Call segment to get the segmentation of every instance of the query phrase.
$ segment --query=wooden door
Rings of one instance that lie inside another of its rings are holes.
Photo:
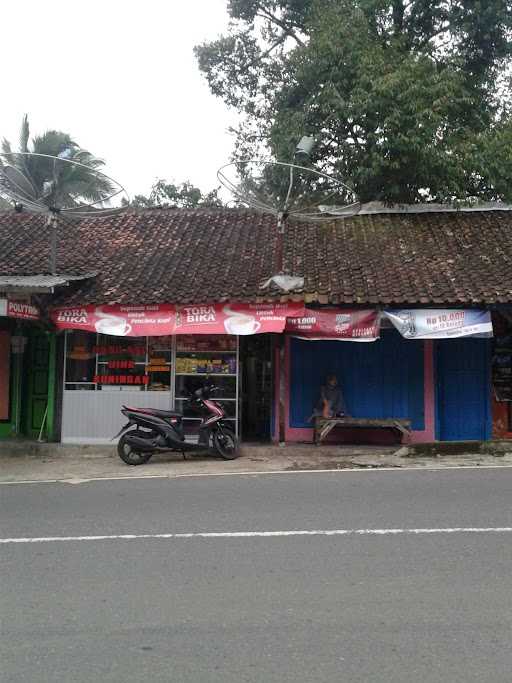
[[[8,421],[10,417],[10,333],[7,331],[0,331],[0,421]]]
[[[489,439],[491,434],[490,385],[490,344],[488,339],[452,339],[437,342],[437,431],[439,439],[448,441]]]
[[[26,389],[24,405],[24,431],[26,436],[33,437],[38,437],[42,425],[47,405],[48,397],[49,351],[49,339],[47,334],[43,332],[36,332],[31,335],[26,353],[24,357],[25,368],[25,383]]]

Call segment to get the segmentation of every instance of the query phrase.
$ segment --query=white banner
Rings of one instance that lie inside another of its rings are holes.
[[[467,309],[403,309],[383,312],[405,339],[435,339],[478,336],[485,337],[491,337],[493,333],[490,311]]]

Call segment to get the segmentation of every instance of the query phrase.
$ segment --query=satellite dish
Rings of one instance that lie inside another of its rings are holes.
[[[325,221],[330,219],[329,208],[334,199],[341,200],[345,217],[356,214],[361,208],[353,190],[341,180],[310,167],[284,162],[253,159],[233,162],[220,168],[217,174],[218,179],[224,187],[241,202],[259,211],[273,214],[278,218],[280,227],[288,217],[306,221]],[[340,204],[336,203],[336,216],[339,215]]]
[[[109,215],[121,210],[120,202],[122,197],[129,197],[122,185],[93,165],[80,161],[92,158],[82,150],[65,150],[58,156],[27,152],[0,153],[0,194],[13,201],[21,203],[30,211],[38,213],[59,214],[73,218],[94,215]]]
[[[361,206],[353,190],[341,180],[313,168],[293,163],[268,160],[249,159],[229,163],[220,168],[217,173],[218,180],[239,202],[255,209],[275,216],[279,235],[277,256],[280,272],[263,282],[260,288],[265,289],[273,285],[284,291],[304,288],[304,277],[283,272],[283,236],[287,221],[291,218],[307,222],[317,222],[350,217],[358,213]],[[314,142],[313,138],[305,137],[298,144],[294,159],[307,159]],[[336,209],[331,214],[330,207]]]
[[[7,165],[2,168],[2,171],[8,182],[20,195],[30,200],[37,200],[36,191],[29,179],[14,166]]]
[[[50,271],[55,275],[57,271],[57,235],[60,218],[78,219],[92,216],[100,218],[112,215],[122,210],[121,199],[128,199],[128,195],[123,186],[99,169],[100,162],[83,150],[66,149],[57,156],[27,152],[0,152],[0,195],[32,213],[47,215],[47,223],[52,229],[52,238],[50,262]]]

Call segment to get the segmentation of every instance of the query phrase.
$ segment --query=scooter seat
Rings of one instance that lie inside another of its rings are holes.
[[[126,410],[133,412],[151,415],[162,418],[182,418],[183,414],[179,412],[148,408],[137,408],[125,407]]]
[[[152,414],[153,414],[159,417],[166,418],[173,417],[178,418],[182,418],[183,414],[179,412],[175,411],[157,410],[152,410]]]

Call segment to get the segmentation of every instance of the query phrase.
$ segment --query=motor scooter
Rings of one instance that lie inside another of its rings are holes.
[[[186,441],[183,424],[183,413],[149,408],[139,408],[123,406],[121,412],[129,421],[114,438],[119,438],[117,449],[119,457],[128,465],[140,465],[149,461],[153,454],[164,452],[180,452],[185,459],[187,452],[207,451],[218,455],[227,460],[236,459],[239,455],[238,441],[232,426],[225,418],[223,406],[209,398],[218,389],[213,384],[207,383],[192,393],[188,401],[188,405],[203,416],[199,425],[197,442]]]

